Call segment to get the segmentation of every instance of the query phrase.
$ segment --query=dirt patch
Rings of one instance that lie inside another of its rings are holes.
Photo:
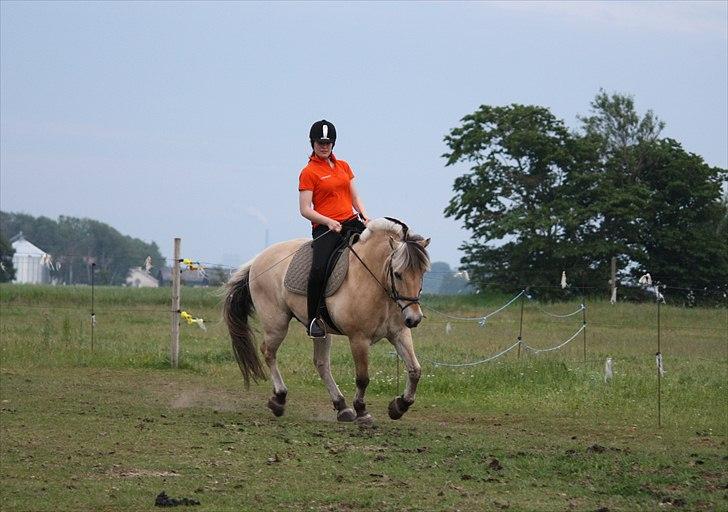
[[[201,388],[194,388],[179,391],[171,401],[170,406],[173,409],[186,409],[196,407],[208,408],[220,411],[237,411],[241,409],[241,404],[239,400],[233,397],[227,396],[222,392],[218,390],[213,391],[209,389]]]

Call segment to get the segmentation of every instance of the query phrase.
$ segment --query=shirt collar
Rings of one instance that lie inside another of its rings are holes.
[[[324,164],[327,162],[316,155],[314,154],[309,157],[309,161],[311,162],[315,162],[319,163]],[[332,151],[329,158],[334,164],[338,161]]]

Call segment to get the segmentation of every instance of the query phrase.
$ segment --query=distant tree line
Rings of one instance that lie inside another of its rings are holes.
[[[424,275],[422,292],[426,294],[447,295],[468,294],[474,292],[470,286],[467,276],[457,272],[451,269],[450,265],[445,262],[432,262],[430,271]]]
[[[45,217],[35,217],[25,214],[0,212],[0,232],[4,238],[9,239],[21,232],[27,240],[52,256],[51,277],[59,282],[67,284],[90,284],[92,264],[95,263],[96,272],[94,278],[97,284],[119,285],[124,283],[128,272],[131,267],[143,266],[147,257],[151,257],[154,267],[164,266],[164,260],[155,242],[147,243],[139,239],[123,235],[109,225],[92,219],[61,216],[56,220]]]
[[[462,268],[467,268],[474,285],[480,288],[494,284],[504,290],[514,290],[526,284],[544,287],[558,285],[562,270],[567,272],[572,286],[609,286],[611,257],[618,258],[619,280],[635,283],[639,276],[649,271],[653,280],[675,287],[716,290],[728,284],[728,244],[726,188],[727,170],[707,165],[701,156],[685,151],[677,140],[660,137],[664,124],[650,111],[640,117],[630,96],[600,92],[592,102],[590,116],[579,117],[580,129],[571,130],[547,108],[533,105],[481,106],[445,137],[447,166],[465,164],[469,169],[454,180],[454,195],[444,213],[461,221],[473,237],[462,245]]]

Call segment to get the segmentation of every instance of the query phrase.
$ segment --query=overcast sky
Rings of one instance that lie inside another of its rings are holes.
[[[599,89],[633,95],[640,113],[650,108],[667,124],[664,132],[713,165],[728,167],[728,4],[724,2],[417,2],[289,3],[9,2],[0,3],[0,209],[36,215],[90,217],[107,223],[126,234],[159,244],[163,254],[170,257],[173,237],[181,236],[183,257],[237,266],[263,249],[267,228],[270,242],[311,235],[309,225],[298,213],[297,178],[309,155],[308,130],[311,123],[324,117],[337,125],[336,155],[352,165],[361,195],[372,216],[395,216],[407,222],[417,232],[432,237],[431,258],[457,266],[460,256],[458,246],[468,237],[455,220],[443,218],[456,175],[465,169],[444,168],[444,135],[479,106],[516,103],[544,105],[574,129]]]

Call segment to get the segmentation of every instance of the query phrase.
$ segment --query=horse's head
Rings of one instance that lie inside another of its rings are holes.
[[[402,311],[404,323],[408,328],[414,328],[419,324],[423,316],[419,302],[425,272],[430,269],[430,261],[426,248],[429,244],[430,240],[417,235],[411,235],[407,234],[404,239],[400,241],[390,238],[390,244],[393,251],[390,258],[389,271],[389,281],[391,295]]]
[[[382,285],[387,291],[390,297],[400,308],[404,324],[409,328],[414,328],[419,324],[423,316],[419,302],[424,274],[430,269],[430,259],[426,249],[430,241],[419,235],[409,233],[407,226],[400,222],[393,219],[376,219],[369,222],[367,229],[362,235],[363,242],[373,233],[386,231],[389,244],[389,253],[385,260],[385,279]]]

